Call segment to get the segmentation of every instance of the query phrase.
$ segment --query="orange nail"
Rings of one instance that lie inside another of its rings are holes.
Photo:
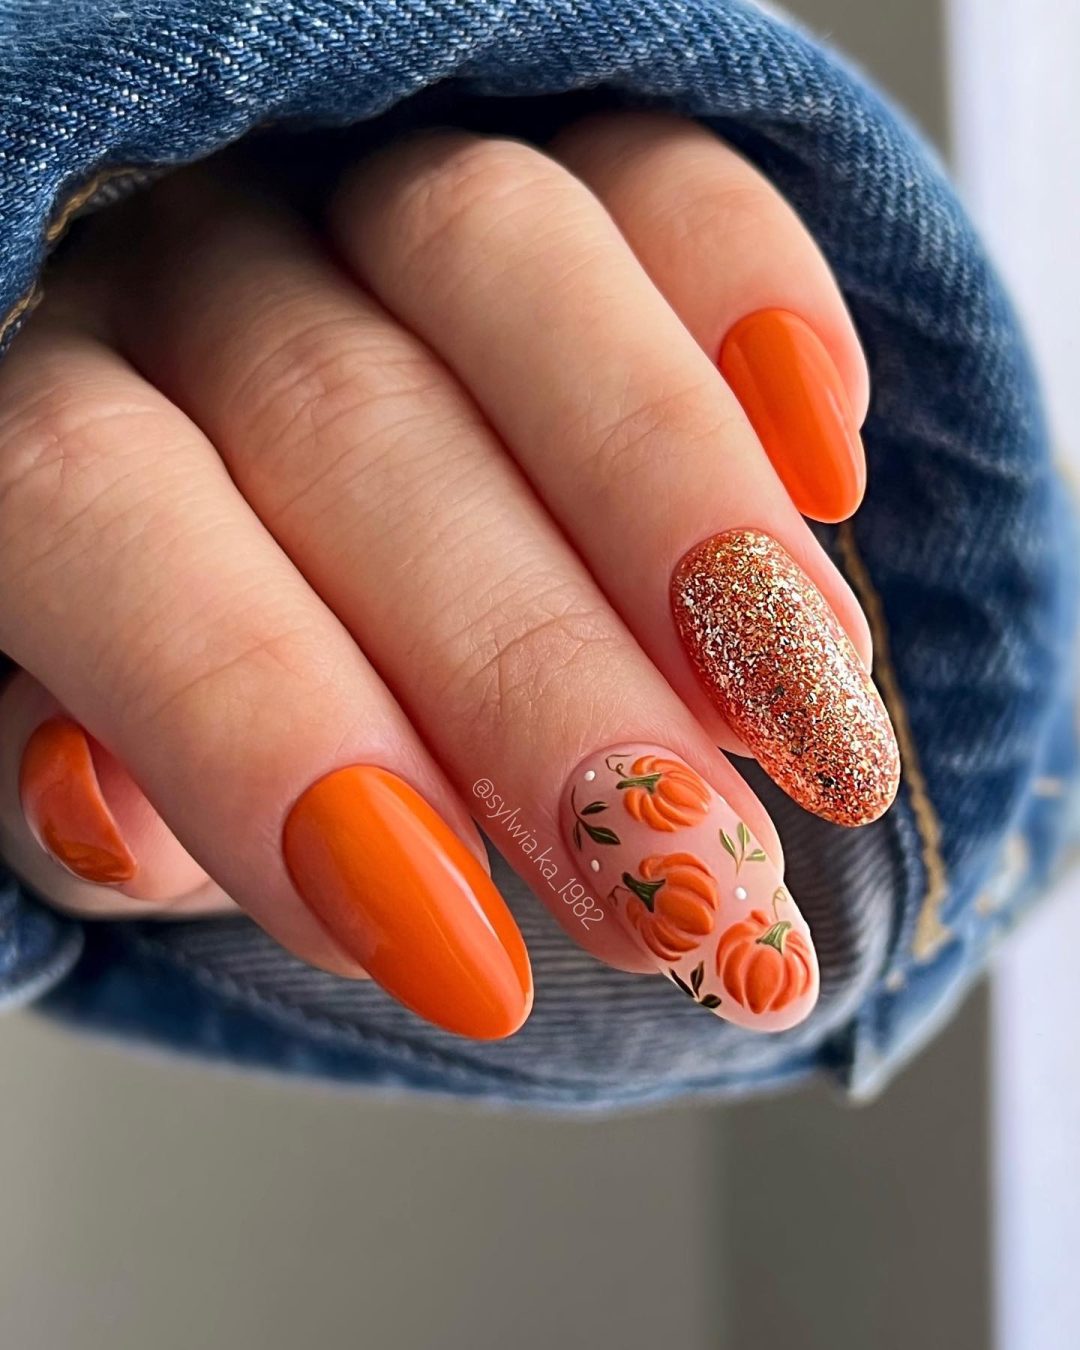
[[[511,1035],[526,1020],[532,1005],[532,973],[522,937],[502,898],[478,860],[434,809],[403,780],[379,767],[355,765],[332,772],[305,791],[293,807],[284,825],[283,848],[286,865],[299,894],[349,955],[353,956],[388,992],[418,1014],[451,1031],[478,1039],[495,1039]]]
[[[741,404],[777,472],[802,515],[831,524],[849,517],[859,505],[865,488],[866,472],[863,448],[844,384],[827,350],[813,329],[797,315],[780,309],[765,309],[742,318],[728,333],[720,349],[719,369]]]
[[[100,884],[119,885],[134,878],[138,863],[124,840],[101,791],[87,735],[79,725],[67,717],[57,716],[40,725],[31,735],[24,750],[20,768],[19,789],[24,816],[40,845],[73,874],[84,880]]]

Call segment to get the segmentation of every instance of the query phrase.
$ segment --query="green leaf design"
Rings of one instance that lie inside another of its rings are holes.
[[[669,969],[668,975],[674,983],[691,999],[695,999],[695,993],[680,977],[675,970]]]
[[[575,815],[574,839],[577,847],[582,849],[582,829],[594,843],[606,845],[619,845],[621,841],[616,833],[608,828],[589,824],[583,817],[600,813],[607,809],[607,804],[602,801],[593,801],[583,808],[577,808],[575,791],[571,791],[571,805]]]
[[[619,845],[621,841],[614,831],[605,827],[594,826],[580,820],[580,823],[593,842],[605,845]]]
[[[700,962],[691,973],[689,984],[681,978],[675,970],[670,968],[667,973],[672,981],[690,998],[704,1008],[712,1010],[720,1006],[721,1000],[719,996],[711,993],[701,997],[701,990],[705,975],[705,969],[704,962]]]
[[[719,832],[722,845],[735,862],[735,870],[737,875],[744,863],[766,861],[765,851],[755,846],[748,854],[747,849],[754,841],[744,822],[738,821],[736,832],[737,843],[721,828]]]

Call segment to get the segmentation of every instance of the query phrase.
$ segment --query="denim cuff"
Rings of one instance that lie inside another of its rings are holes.
[[[599,966],[570,944],[504,867],[496,872],[531,944],[538,988],[535,1013],[508,1043],[471,1046],[421,1024],[377,991],[304,969],[245,922],[79,925],[51,914],[9,879],[0,889],[0,1006],[30,1002],[76,1024],[237,1064],[382,1088],[436,1092],[543,1107],[605,1108],[691,1094],[742,1094],[826,1071],[857,1095],[875,1091],[953,1008],[999,936],[1045,887],[1068,835],[1076,764],[1070,520],[1052,465],[1032,370],[1010,306],[932,152],[864,80],[789,24],[735,0],[464,0],[444,7],[421,0],[289,0],[255,8],[243,0],[87,1],[78,7],[0,8],[0,220],[0,346],[11,342],[40,292],[42,261],[77,212],[262,128],[282,134],[355,124],[405,126],[477,116],[510,128],[529,106],[557,119],[588,102],[670,108],[709,124],[757,164],[801,213],[835,271],[867,351],[874,395],[865,430],[870,486],[857,519],[821,536],[863,603],[874,633],[877,678],[900,738],[905,773],[897,804],[881,822],[853,834],[808,817],[761,785],[784,839],[792,887],[814,929],[824,978],[821,1005],[806,1025],[778,1036],[757,1038],[683,1006],[664,987]]]

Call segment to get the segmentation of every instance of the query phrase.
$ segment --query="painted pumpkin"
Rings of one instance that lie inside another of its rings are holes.
[[[647,754],[635,760],[628,775],[616,785],[623,792],[626,809],[634,819],[658,831],[672,832],[679,828],[694,826],[706,817],[711,804],[711,792],[701,778],[686,766],[676,761]]]
[[[754,909],[748,917],[727,929],[720,939],[716,953],[716,971],[726,993],[733,1001],[754,1014],[779,1011],[793,1003],[809,990],[813,982],[814,963],[807,940],[787,921],[774,921],[763,911]]]
[[[622,882],[631,895],[626,908],[628,922],[646,948],[664,961],[675,962],[698,946],[713,931],[718,903],[718,887],[715,877],[700,859],[686,852],[648,857],[639,864],[637,876],[623,873]]]

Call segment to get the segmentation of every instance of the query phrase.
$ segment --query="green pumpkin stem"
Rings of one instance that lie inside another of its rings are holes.
[[[622,876],[622,882],[645,906],[650,913],[654,912],[656,894],[665,884],[664,880],[650,883],[635,877],[625,872]]]
[[[620,790],[635,787],[642,787],[651,795],[655,792],[656,786],[662,777],[662,773],[658,772],[653,774],[624,778],[616,784],[616,789]]]
[[[777,921],[763,935],[756,940],[758,944],[770,946],[782,954],[784,950],[784,941],[787,933],[793,926],[790,921]]]

